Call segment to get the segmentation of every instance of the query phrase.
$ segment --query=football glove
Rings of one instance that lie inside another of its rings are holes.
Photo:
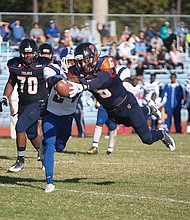
[[[71,98],[75,97],[78,93],[80,93],[86,89],[87,89],[87,86],[85,85],[72,82],[69,81],[69,82],[72,86],[68,88],[72,91],[69,92],[69,97]]]
[[[0,112],[4,112],[3,111],[4,106],[8,106],[8,98],[5,96],[3,96],[0,101]]]

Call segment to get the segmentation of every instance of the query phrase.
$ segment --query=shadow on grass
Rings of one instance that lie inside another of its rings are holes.
[[[80,183],[80,181],[84,180],[88,180],[88,178],[70,178],[72,179],[67,179],[63,180],[63,183]],[[113,181],[104,181],[100,182],[86,181],[88,182],[84,182],[88,184],[103,185],[108,185],[115,184],[115,182]]]
[[[0,155],[0,159],[12,160],[14,158],[12,157],[2,155]]]
[[[87,153],[86,152],[76,151],[69,151],[65,150],[67,151],[63,150],[65,151],[59,152],[58,153],[70,154],[79,155],[79,154],[86,155]]]

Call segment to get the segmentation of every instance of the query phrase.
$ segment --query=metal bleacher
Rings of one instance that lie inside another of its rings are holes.
[[[158,73],[156,79],[159,81],[163,82],[164,84],[169,81],[169,77],[171,72],[176,72],[177,76],[177,81],[183,85],[185,81],[190,73],[190,57],[185,53],[183,54],[184,65],[184,69],[183,70],[177,69],[179,70],[173,70],[169,72],[165,70],[145,70],[144,73],[144,77],[146,81],[149,81],[150,75],[150,73]],[[8,78],[8,70],[6,64],[8,60],[9,59],[15,56],[18,56],[18,52],[14,48],[10,47],[8,42],[3,42],[1,43],[0,44],[0,67],[1,71],[0,78],[0,98],[3,94],[3,91]],[[82,101],[83,99],[84,109],[84,113],[85,123],[89,124],[94,123],[95,123],[96,119],[97,111],[94,106],[88,106],[87,104],[87,100],[91,97],[91,93],[89,92],[83,92]],[[0,114],[0,126],[8,126],[10,123],[10,114],[9,107],[6,107],[3,113]],[[109,53],[109,47],[100,47],[98,49],[101,56],[108,55]],[[182,120],[186,120],[187,115],[187,111],[186,110],[182,110]],[[131,75],[135,74],[133,71]]]

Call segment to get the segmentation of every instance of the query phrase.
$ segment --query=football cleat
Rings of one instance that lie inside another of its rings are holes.
[[[106,155],[110,155],[113,151],[113,148],[108,148],[106,153],[108,154]]]
[[[151,99],[148,103],[148,108],[149,106],[150,111],[149,115],[154,115],[157,119],[161,119],[162,117],[162,116],[161,112],[157,109],[154,101],[152,100]]]
[[[98,148],[94,147],[90,148],[87,152],[87,154],[98,154]]]
[[[21,171],[24,167],[24,163],[17,159],[16,163],[11,166],[8,171],[11,172],[17,172]]]
[[[164,136],[162,140],[162,141],[166,146],[169,150],[174,151],[175,149],[175,143],[173,139],[169,136],[167,132],[163,131],[162,131]]]
[[[55,185],[51,184],[47,184],[47,185],[44,191],[46,192],[44,193],[49,193],[55,190]]]

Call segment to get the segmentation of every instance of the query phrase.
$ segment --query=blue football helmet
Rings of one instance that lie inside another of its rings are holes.
[[[68,68],[73,65],[75,64],[74,61],[75,60],[74,55],[74,48],[70,47],[65,47],[67,48],[63,48],[60,55],[61,63],[61,68],[63,71],[63,72],[67,74],[68,72]]]

